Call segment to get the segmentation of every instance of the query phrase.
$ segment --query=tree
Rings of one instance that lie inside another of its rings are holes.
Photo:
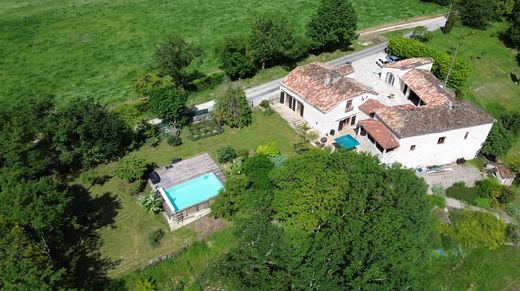
[[[500,122],[496,122],[493,126],[488,136],[481,149],[481,153],[489,158],[494,159],[503,155],[511,148],[514,143],[514,137]]]
[[[307,26],[307,35],[312,42],[312,48],[316,51],[325,50],[344,49],[349,47],[354,39],[357,26],[357,16],[352,3],[348,0],[322,0],[315,15],[313,15]]]
[[[220,123],[224,123],[232,127],[245,127],[251,124],[252,120],[252,115],[245,93],[242,89],[232,86],[230,86],[223,95],[217,98],[213,114],[216,120]]]
[[[54,268],[53,263],[46,254],[45,246],[32,240],[29,233],[21,226],[8,220],[4,217],[0,216],[0,279],[0,289],[5,290],[58,290],[62,283],[64,270]]]
[[[95,165],[123,155],[131,142],[132,136],[132,132],[126,123],[117,115],[107,110],[106,107],[89,98],[83,99],[78,99],[74,100],[52,116],[50,124],[46,131],[45,136],[50,137],[52,143],[53,149],[57,152],[58,158],[64,168],[77,169],[84,167],[91,167]]]
[[[0,106],[0,144],[0,167],[4,167],[14,169],[23,169],[25,175],[29,178],[38,177],[42,175],[52,173],[55,169],[57,157],[50,140],[48,136],[44,134],[54,110],[54,98],[47,96],[42,97],[29,97],[25,99],[14,100],[5,106]]]
[[[263,69],[267,66],[271,66],[280,62],[294,59],[295,55],[299,55],[302,53],[293,51],[297,48],[295,38],[292,27],[286,18],[265,15],[255,19],[253,23],[249,39],[252,55],[255,62],[259,63]]]
[[[133,182],[137,180],[142,178],[148,169],[149,165],[146,160],[133,156],[124,156],[118,163],[116,168],[114,172],[115,176],[119,177],[121,179],[126,180],[129,182]]]
[[[149,102],[149,108],[152,113],[156,115],[164,121],[176,125],[181,125],[185,124],[187,120],[185,115],[186,105],[188,97],[185,91],[180,89],[163,87],[161,88],[157,88],[150,93]]]
[[[510,19],[510,23],[509,28],[506,34],[512,46],[516,48],[520,49],[520,1],[516,1],[516,3],[513,10],[513,13]],[[520,53],[517,57],[517,60],[520,66]]]
[[[222,67],[228,76],[233,79],[243,78],[251,76],[256,72],[256,68],[252,58],[248,42],[248,39],[241,37],[229,37],[225,38],[221,47],[216,51],[222,63]]]
[[[506,17],[511,15],[514,10],[513,11],[515,4],[515,0],[495,0],[493,1],[494,5],[494,10],[496,15],[502,16]]]
[[[156,47],[155,54],[154,53],[155,62],[159,70],[160,76],[170,76],[173,82],[178,86],[182,86],[186,84],[187,80],[186,81],[187,74],[186,70],[187,68],[195,58],[201,55],[201,50],[193,45],[187,43],[184,39],[177,35],[171,35]]]
[[[505,231],[506,227],[505,223],[488,213],[475,211],[454,210],[450,212],[451,224],[445,226],[443,230],[444,234],[451,236],[458,244],[468,250],[480,247],[485,247],[491,250],[493,250],[504,244],[505,240]]]
[[[495,15],[494,9],[494,5],[493,1],[485,0],[461,0],[458,4],[458,8],[461,21],[463,25],[473,28],[480,29],[486,29],[488,25],[493,19]]]
[[[426,27],[422,26],[417,26],[413,31],[411,38],[414,39],[418,40],[422,42],[426,42],[426,41],[430,40],[433,35]]]

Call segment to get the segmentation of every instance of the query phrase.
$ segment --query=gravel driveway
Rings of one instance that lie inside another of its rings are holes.
[[[419,174],[416,170],[416,173],[418,176],[423,178],[429,186],[429,190],[430,192],[431,186],[439,184],[445,188],[449,188],[451,186],[455,183],[460,181],[464,181],[467,186],[474,186],[476,182],[485,178],[486,176],[478,170],[475,166],[468,164],[461,165],[453,164],[451,165],[443,166],[442,169],[449,168],[455,170],[439,173],[434,173],[428,174],[424,172]]]

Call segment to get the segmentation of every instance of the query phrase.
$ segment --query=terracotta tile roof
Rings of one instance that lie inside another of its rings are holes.
[[[433,133],[438,133],[458,129],[493,123],[495,120],[489,115],[476,106],[469,102],[465,101],[454,101],[451,107],[447,105],[412,107],[409,105],[388,107],[375,110],[376,115],[379,120],[391,129],[394,134],[399,138],[403,138]]]
[[[385,125],[378,121],[373,119],[367,119],[359,121],[360,126],[361,126],[376,140],[379,145],[385,149],[391,149],[399,147],[399,143],[392,133]]]
[[[325,113],[330,111],[343,101],[347,100],[365,93],[377,94],[367,87],[355,80],[345,76],[354,71],[351,65],[346,65],[336,68],[326,64],[316,62],[298,67],[295,69],[281,81],[281,84],[296,93],[309,104],[321,111]]]
[[[398,61],[394,63],[387,64],[383,67],[390,68],[409,69],[416,68],[416,67],[428,64],[433,63],[433,59],[429,58],[408,58],[410,59],[406,59]]]
[[[359,110],[360,110],[365,113],[365,114],[370,115],[375,112],[376,109],[384,108],[387,106],[385,105],[379,101],[374,99],[370,99],[366,101],[366,102],[359,106]]]
[[[432,73],[426,70],[418,69],[413,69],[405,73],[400,79],[412,89],[427,105],[432,106],[444,104],[448,103],[454,100],[455,94],[451,90],[447,89],[443,89],[441,81],[435,77]]]
[[[499,172],[500,176],[505,179],[514,179],[516,176],[516,174],[507,168],[503,166],[499,165],[496,166],[496,171]]]

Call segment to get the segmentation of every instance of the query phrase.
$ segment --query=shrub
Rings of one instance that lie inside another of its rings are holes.
[[[159,198],[155,192],[151,191],[149,194],[142,197],[138,200],[139,205],[149,212],[152,213],[156,214],[160,212],[162,210],[162,206],[163,206],[161,198]]]
[[[500,203],[507,204],[515,200],[516,196],[516,193],[513,188],[509,187],[503,187],[501,193],[500,197],[498,199]]]
[[[144,190],[146,185],[146,181],[142,180],[138,180],[129,184],[128,189],[128,193],[132,196],[136,195],[140,193]]]
[[[474,199],[475,205],[482,208],[491,208],[491,199],[487,198],[478,197]]]
[[[506,209],[507,213],[517,218],[520,218],[520,208],[519,208],[515,205],[512,203],[508,203]]]
[[[232,127],[238,127],[242,128],[248,126],[252,123],[252,113],[244,91],[242,89],[230,86],[223,95],[217,98],[213,112],[214,117],[220,124],[224,123]]]
[[[411,36],[412,39],[415,39],[420,41],[423,42],[427,41],[431,39],[433,35],[431,31],[429,31],[426,27],[422,26],[417,26],[413,31],[412,35]]]
[[[489,178],[478,182],[476,189],[479,196],[483,198],[489,198],[493,197],[493,193],[499,191],[500,191],[502,186],[495,179]]]
[[[242,174],[244,167],[244,162],[243,158],[239,157],[233,160],[233,161],[225,173],[229,176],[237,176]]]
[[[443,185],[436,185],[432,186],[432,193],[437,196],[442,197],[446,197],[446,190],[441,186]]]
[[[506,228],[506,235],[507,241],[516,245],[518,245],[520,242],[520,230],[518,226],[513,224],[508,224]]]
[[[164,232],[161,228],[150,233],[148,239],[149,242],[152,247],[153,248],[154,248],[160,245],[160,242],[161,240],[164,236]]]
[[[181,137],[174,135],[170,135],[167,140],[167,143],[172,146],[178,146],[182,144],[182,140]]]
[[[249,157],[249,150],[245,149],[241,149],[237,150],[237,157],[239,157],[243,159],[244,160],[248,159]]]
[[[217,156],[218,160],[220,163],[224,163],[231,162],[237,155],[236,151],[229,145],[227,145],[220,147],[217,151]]]
[[[480,247],[485,247],[491,250],[493,250],[504,244],[505,240],[505,223],[488,213],[475,211],[454,210],[450,212],[451,224],[445,226],[443,231],[445,235],[449,235],[460,245],[468,250]]]
[[[267,100],[262,100],[260,103],[260,107],[266,109],[270,107],[269,101]]]
[[[263,113],[264,113],[265,116],[271,116],[274,112],[272,108],[271,107],[267,107],[267,109],[265,109]]]
[[[390,40],[388,47],[388,52],[402,59],[414,57],[429,57],[434,59],[434,63],[432,69],[432,73],[438,78],[442,80],[446,78],[452,58],[452,56],[444,52],[437,51],[429,47],[417,40],[404,38],[403,36]],[[466,61],[459,58],[455,58],[450,76],[448,81],[448,85],[454,88],[461,88],[470,76],[472,71],[470,64]]]
[[[446,190],[446,195],[457,199],[465,201],[469,203],[474,204],[474,200],[478,197],[478,193],[476,187],[454,186],[451,187],[447,189]]]
[[[515,141],[514,135],[503,126],[501,122],[496,122],[493,126],[486,140],[481,149],[481,153],[487,157],[493,160],[502,155],[506,154],[508,150],[512,147]]]
[[[132,182],[139,179],[143,177],[149,166],[146,160],[133,156],[126,156],[120,160],[114,172],[115,176],[127,181]]]
[[[142,277],[144,278],[140,278],[135,284],[135,290],[140,291],[153,291],[158,290],[157,285],[154,279],[150,277]]]
[[[426,199],[431,202],[431,204],[438,207],[442,209],[446,207],[446,200],[444,197],[436,195],[429,195],[425,197],[427,198]]]
[[[270,157],[275,157],[279,155],[280,155],[280,151],[277,145],[273,142],[263,145],[259,145],[256,150],[257,154],[264,155]]]

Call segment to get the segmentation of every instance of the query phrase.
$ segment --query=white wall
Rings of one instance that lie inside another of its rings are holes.
[[[467,160],[474,159],[487,137],[492,125],[492,123],[473,127],[454,130],[446,132],[430,134],[400,139],[400,147],[391,152],[380,155],[381,162],[390,163],[398,162],[407,167],[413,168],[421,166],[443,165],[453,163],[459,158],[463,158]],[[444,144],[437,144],[439,137],[446,137]],[[414,151],[409,150],[412,145],[416,146]],[[469,132],[467,139],[464,139],[466,132]]]
[[[336,133],[338,131],[339,121],[358,114],[358,107],[371,97],[376,97],[370,94],[365,94],[352,98],[352,105],[353,109],[347,112],[345,112],[347,100],[343,101],[333,109],[327,113],[323,113],[303,100],[299,95],[282,85],[280,90],[285,92],[304,104],[304,112],[303,117],[312,128],[316,130],[319,134],[324,136],[330,133],[330,130],[334,129]],[[296,115],[300,112],[295,111]],[[356,125],[357,123],[357,116],[356,118]]]

